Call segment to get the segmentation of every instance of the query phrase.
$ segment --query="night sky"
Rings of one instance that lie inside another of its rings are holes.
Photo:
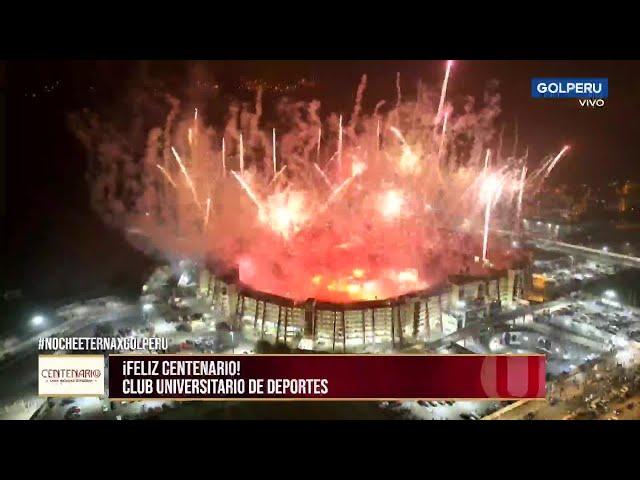
[[[322,112],[341,111],[350,114],[360,76],[366,72],[369,80],[363,108],[372,109],[379,99],[395,100],[395,72],[400,72],[404,97],[414,96],[418,79],[439,87],[444,71],[444,61],[366,61],[136,62],[9,62],[4,73],[6,87],[6,211],[5,246],[7,265],[4,288],[20,288],[32,298],[55,298],[137,283],[151,263],[127,244],[118,232],[109,229],[90,211],[85,180],[86,154],[68,127],[67,114],[85,107],[99,111],[124,112],[128,93],[142,84],[170,92],[194,106],[217,103],[223,108],[229,95],[252,101],[254,95],[239,87],[251,79],[263,79],[275,85],[299,86],[291,92],[292,97],[317,98],[323,102]],[[505,124],[505,149],[509,152],[510,136],[517,118],[521,146],[529,146],[531,163],[569,143],[573,149],[554,171],[554,183],[603,183],[617,179],[640,179],[640,166],[636,158],[640,150],[640,82],[640,61],[466,61],[455,62],[449,85],[449,98],[460,106],[464,94],[480,97],[489,80],[498,79],[502,102],[501,122]],[[530,90],[531,77],[609,77],[609,98],[604,108],[580,108],[576,100],[531,99]],[[220,100],[208,95],[213,85],[219,85]],[[268,109],[271,94],[266,93],[264,105]]]

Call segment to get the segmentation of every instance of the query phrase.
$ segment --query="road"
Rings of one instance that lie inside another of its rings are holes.
[[[608,251],[594,249],[589,247],[536,237],[529,237],[537,243],[539,247],[544,249],[557,251],[573,255],[579,255],[586,258],[595,260],[601,263],[605,263],[613,265],[618,265],[626,267],[640,268],[640,258]]]
[[[502,312],[487,319],[470,325],[458,330],[455,332],[431,342],[425,344],[425,349],[433,351],[464,339],[468,337],[477,335],[487,328],[494,327],[525,316],[534,314],[547,309],[552,311],[564,307],[572,301],[564,298],[541,304],[530,306],[522,306],[512,310]]]
[[[524,241],[530,242],[534,243],[538,247],[543,249],[557,251],[573,255],[579,255],[583,257],[596,260],[601,263],[605,263],[613,265],[618,265],[627,267],[640,268],[640,258],[628,255],[602,250],[592,248],[581,245],[563,242],[544,237],[528,234],[524,234]],[[519,235],[514,232],[509,230],[499,229],[495,229],[496,232],[511,237],[515,237]]]
[[[12,347],[4,351],[2,355],[18,356],[29,351],[37,345],[39,338],[53,336],[81,336],[77,333],[90,327],[92,336],[96,325],[103,323],[108,323],[121,321],[124,318],[139,314],[139,306],[132,304],[123,304],[122,306],[115,308],[104,307],[85,316],[69,320],[47,330],[42,331],[28,339],[23,341]]]

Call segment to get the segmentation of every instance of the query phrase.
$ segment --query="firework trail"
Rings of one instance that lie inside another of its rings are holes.
[[[157,164],[156,165],[156,166],[162,173],[169,183],[175,188],[177,188],[177,186],[176,184],[170,175],[161,165]]]
[[[338,147],[337,157],[338,159],[338,175],[342,175],[342,161],[343,139],[342,116],[341,114],[339,118]]]
[[[527,167],[523,165],[521,172],[519,185],[518,190],[517,208],[516,223],[516,231],[519,232],[520,230],[521,224],[522,204],[523,194],[525,186],[525,182]]]
[[[275,183],[277,180],[286,169],[288,165],[284,165],[276,174],[269,183],[268,186],[271,186],[271,184]]]
[[[440,143],[438,151],[438,158],[440,159],[442,155],[442,151],[444,144],[446,136],[446,131],[448,116],[448,112],[445,112],[440,141]]]
[[[276,147],[276,130],[277,129],[273,128],[272,133],[272,143],[273,147],[272,154],[273,172],[274,178],[277,173],[277,168]]]
[[[232,170],[231,173],[238,182],[251,201],[254,203],[260,213],[263,212],[264,208],[253,191],[243,178],[239,174]]]
[[[323,179],[329,188],[333,189],[333,185],[332,184],[328,178],[323,170],[319,167],[317,163],[314,163],[314,167]]]
[[[322,129],[320,126],[318,129],[317,145],[316,158],[316,163],[320,161],[320,152],[322,133]]]
[[[225,141],[223,136],[222,140],[221,151],[222,175],[223,176],[221,177],[226,178],[226,167],[225,148]]]
[[[201,211],[202,207],[199,201],[197,196],[196,189],[191,178],[180,157],[174,147],[171,147],[171,150],[185,178],[189,188],[192,193],[194,201]]]
[[[489,149],[488,148],[485,155],[484,166],[484,171],[485,173],[488,171],[490,159],[491,157],[491,150]]]
[[[564,154],[570,147],[566,144],[561,150],[553,159],[550,164],[544,175],[544,178],[547,178],[553,169],[560,159]]]
[[[443,81],[439,103],[437,113],[436,111],[435,122],[439,122],[441,113],[444,106],[448,84],[450,72],[453,61],[447,61],[445,76]]]
[[[489,230],[491,215],[491,211],[495,203],[497,202],[501,192],[503,184],[503,179],[499,178],[497,174],[493,174],[484,181],[482,188],[482,192],[485,202],[484,225],[483,232],[482,261],[487,263],[487,255]]]
[[[204,223],[203,228],[205,232],[207,231],[210,214],[211,203],[211,199],[207,197],[206,206],[206,210],[204,218]]]
[[[240,175],[244,175],[244,148],[243,137],[242,133],[240,133],[239,140],[239,153],[240,171]]]
[[[328,198],[326,202],[327,206],[331,205],[346,188],[355,180],[356,176],[355,175],[350,177],[345,180],[338,186],[334,189]]]

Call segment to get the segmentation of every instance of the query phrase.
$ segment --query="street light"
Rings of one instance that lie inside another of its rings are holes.
[[[45,319],[43,315],[37,314],[38,315],[34,315],[31,320],[31,324],[35,327],[39,327],[43,325],[45,321]]]
[[[613,290],[606,290],[604,293],[605,297],[612,299],[616,298],[617,296],[616,292]]]

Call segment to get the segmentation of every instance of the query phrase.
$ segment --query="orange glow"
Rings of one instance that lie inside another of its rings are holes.
[[[417,270],[413,269],[407,269],[409,270],[401,271],[398,275],[398,281],[401,282],[418,282],[418,274]]]
[[[355,278],[363,278],[364,274],[364,270],[359,268],[355,268],[352,273]]]
[[[347,291],[350,295],[354,295],[358,294],[361,290],[361,286],[358,284],[352,283],[354,284],[349,284],[346,289]]]

